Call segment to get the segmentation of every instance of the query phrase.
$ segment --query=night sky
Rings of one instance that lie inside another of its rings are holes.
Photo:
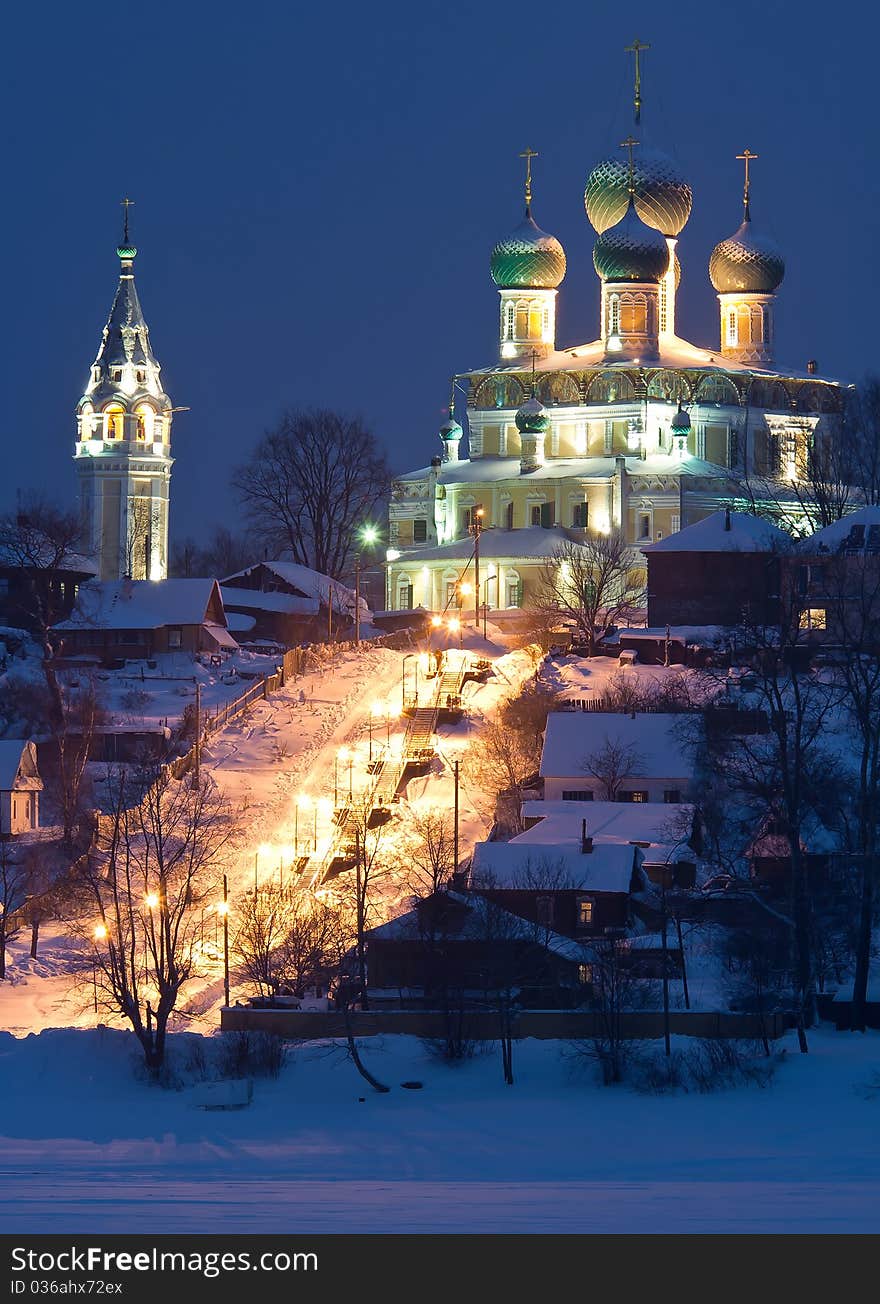
[[[577,344],[598,335],[598,287],[582,194],[588,170],[630,129],[631,59],[622,50],[635,36],[653,45],[644,59],[644,139],[676,157],[695,190],[694,210],[678,246],[684,272],[677,310],[680,335],[717,347],[719,313],[706,271],[710,247],[740,224],[743,147],[761,155],[753,167],[752,218],[780,244],[788,264],[777,311],[777,360],[800,368],[815,356],[821,373],[852,381],[879,366],[876,321],[880,293],[876,187],[877,9],[863,4],[681,3],[620,5],[507,3],[473,5],[238,3],[61,4],[10,7],[5,14],[2,108],[4,158],[2,346],[6,463],[0,507],[12,506],[16,489],[36,487],[74,503],[74,413],[115,291],[122,196],[131,195],[138,288],[167,391],[186,411],[174,419],[171,540],[240,521],[227,483],[232,470],[286,404],[315,403],[360,412],[381,438],[397,471],[424,465],[435,451],[452,371],[490,364],[497,356],[497,294],[487,272],[490,247],[522,218],[522,148],[534,146],[534,216],[566,246],[569,270],[560,292],[558,340]]]

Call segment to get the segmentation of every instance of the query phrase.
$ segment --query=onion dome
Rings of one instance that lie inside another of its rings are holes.
[[[597,274],[605,281],[658,282],[667,271],[669,263],[669,250],[664,238],[656,230],[649,227],[641,220],[631,196],[629,206],[622,220],[615,227],[600,234],[594,246],[593,261]]]
[[[672,420],[670,428],[673,436],[684,437],[689,436],[691,429],[691,422],[687,413],[680,405]]]
[[[543,434],[549,426],[550,422],[542,403],[533,395],[523,403],[515,415],[515,423],[521,434]]]
[[[735,234],[716,245],[710,257],[709,274],[712,285],[718,293],[773,293],[782,282],[785,270],[784,260],[777,246],[768,238],[754,232],[748,212],[743,222]]]
[[[645,224],[667,236],[677,236],[688,221],[692,206],[692,189],[671,159],[659,151],[642,149],[633,161],[633,183],[636,211]],[[628,207],[629,191],[629,165],[622,158],[610,157],[599,162],[589,174],[584,195],[585,208],[589,221],[599,234],[620,222]]]
[[[558,239],[538,228],[527,206],[525,219],[507,238],[497,243],[492,251],[490,263],[492,277],[498,288],[556,288],[561,282],[566,272],[566,256]]]
[[[116,251],[118,257],[122,260],[133,260],[137,254],[137,248],[129,245],[119,245]]]
[[[463,433],[462,428],[456,420],[452,411],[450,411],[450,415],[440,428],[439,435],[442,440],[460,440]]]

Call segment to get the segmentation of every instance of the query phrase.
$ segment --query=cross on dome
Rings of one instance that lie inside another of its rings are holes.
[[[640,53],[651,48],[648,43],[643,43],[635,39],[632,45],[625,48],[625,53],[634,53],[634,100],[635,124],[639,125],[642,104],[641,87]]]

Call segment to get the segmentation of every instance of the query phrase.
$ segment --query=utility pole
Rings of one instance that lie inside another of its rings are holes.
[[[200,746],[201,724],[200,685],[198,678],[195,678],[195,733],[194,756],[194,786],[198,786],[200,779]]]
[[[474,538],[474,574],[475,578],[474,589],[475,600],[474,621],[475,628],[479,631],[480,576],[479,553],[480,537],[482,528],[483,508],[475,508],[471,530]]]
[[[332,643],[332,616],[333,594],[333,586],[331,583],[328,587],[328,643]]]
[[[229,977],[229,950],[228,927],[228,887],[227,874],[223,875],[223,928],[224,950],[224,1005],[229,1008],[230,1000]]]
[[[460,763],[457,759],[454,763],[454,825],[453,866],[453,875],[457,874],[458,870],[459,850],[459,767]]]
[[[360,642],[360,567],[361,559],[359,551],[355,556],[355,639],[354,637],[355,646],[359,646]]]

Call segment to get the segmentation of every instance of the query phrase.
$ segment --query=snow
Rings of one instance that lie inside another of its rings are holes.
[[[585,758],[602,750],[607,742],[627,748],[632,747],[635,759],[632,781],[639,777],[674,777],[686,780],[693,774],[694,762],[678,735],[683,719],[681,715],[662,713],[631,714],[573,712],[552,712],[548,717],[540,768],[540,776],[555,778],[586,775]]]
[[[247,589],[224,584],[220,587],[225,607],[242,606],[250,609],[287,614],[317,614],[319,610],[319,601],[313,597],[302,597],[282,592],[263,593],[257,590]]]
[[[846,543],[854,526],[859,525],[863,526],[864,539],[859,549],[862,549],[872,526],[876,533],[880,528],[880,506],[868,506],[845,516],[806,538],[798,542],[798,550],[807,553],[818,551],[836,552]]]
[[[242,1110],[213,1112],[198,1108],[194,1088],[164,1092],[139,1079],[132,1036],[111,1030],[57,1030],[19,1040],[0,1037],[0,1073],[4,1086],[0,1223],[7,1233],[211,1233],[430,1232],[705,1233],[880,1232],[880,1130],[876,1127],[879,1033],[851,1035],[824,1028],[810,1032],[810,1055],[798,1055],[794,1033],[781,1039],[784,1056],[768,1089],[742,1087],[713,1094],[639,1095],[628,1087],[602,1088],[564,1054],[572,1048],[533,1040],[513,1043],[514,1086],[504,1086],[497,1050],[450,1068],[429,1056],[417,1039],[401,1036],[366,1039],[360,1046],[367,1065],[391,1090],[382,1096],[371,1091],[334,1043],[297,1046],[278,1080],[255,1080],[252,1103]],[[183,1061],[194,1039],[183,1037],[177,1055]],[[401,1082],[422,1081],[421,1091],[402,1090]]]
[[[705,518],[661,540],[644,546],[641,551],[651,554],[661,552],[791,552],[792,537],[765,519],[747,513],[715,511]]]
[[[36,756],[34,744],[18,739],[1,739],[0,744],[0,792],[10,792],[15,788],[22,790],[42,789],[42,783],[36,775]],[[26,773],[19,775],[26,751],[28,752],[30,764],[25,762],[26,770],[32,770],[31,774]]]
[[[474,847],[473,876],[475,883],[484,882],[488,876],[497,887],[516,887],[527,873],[538,873],[545,868],[553,872],[559,871],[565,880],[564,886],[590,891],[610,893],[628,893],[637,856],[634,846],[615,842],[597,842],[590,853],[582,852],[579,830],[576,837],[542,842],[523,842],[518,838],[508,842],[480,842]]]
[[[211,598],[218,586],[213,579],[167,579],[159,582],[130,580],[90,582],[80,587],[76,604],[70,618],[55,625],[56,631],[103,628],[115,630],[155,629],[168,625],[200,625],[204,622]],[[222,605],[218,595],[218,607]]]
[[[329,577],[298,563],[283,561],[266,561],[226,577],[221,581],[222,585],[235,587],[234,581],[250,575],[260,565],[294,588],[300,596],[313,599],[326,607],[332,601],[334,610],[345,613],[352,612],[355,598],[354,590]],[[361,611],[368,612],[367,604],[361,598]]]
[[[546,844],[580,838],[582,822],[586,818],[588,835],[604,841],[661,843],[673,828],[680,834],[693,819],[694,807],[688,804],[620,803],[601,801],[583,802],[527,800],[523,805],[523,816],[526,821],[536,819],[541,821],[516,837],[517,843],[526,844],[531,842]]]

